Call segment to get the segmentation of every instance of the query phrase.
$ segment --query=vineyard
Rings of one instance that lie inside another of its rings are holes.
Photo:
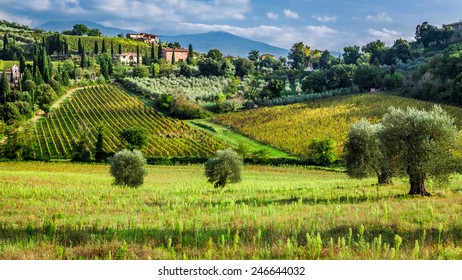
[[[71,157],[72,141],[78,134],[79,127],[85,124],[91,131],[91,141],[94,146],[96,142],[97,134],[97,126],[106,125],[105,151],[114,152],[123,148],[119,135],[122,130],[131,126],[138,126],[146,128],[149,134],[148,143],[142,152],[148,156],[160,156],[164,157],[183,156],[201,157],[210,155],[223,146],[223,144],[204,131],[194,129],[178,120],[163,116],[151,108],[145,107],[143,103],[113,86],[105,85],[101,86],[89,87],[76,91],[69,100],[40,120],[34,125],[38,143],[38,154],[40,158],[57,159],[67,159]]]
[[[195,101],[201,100],[206,101],[214,100],[219,94],[224,93],[227,86],[231,83],[231,79],[223,77],[197,77],[187,78],[183,76],[170,76],[172,77],[148,78],[136,78],[128,77],[124,79],[124,84],[132,90],[144,95],[156,97],[162,94],[169,94],[180,93],[186,95],[190,100]]]
[[[214,116],[211,120],[236,129],[246,135],[270,145],[297,155],[306,155],[308,143],[314,138],[331,138],[335,140],[337,147],[337,152],[341,154],[350,125],[363,117],[367,118],[373,122],[377,122],[390,106],[405,108],[407,107],[430,108],[433,103],[384,94],[364,94],[335,97],[290,105],[263,108],[235,113],[231,113]],[[442,106],[454,119],[457,126],[462,128],[462,109],[448,106]]]

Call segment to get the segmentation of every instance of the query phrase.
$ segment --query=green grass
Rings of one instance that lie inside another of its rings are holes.
[[[299,167],[267,167],[245,166],[242,183],[226,186],[225,190],[215,190],[203,175],[203,166],[149,166],[145,185],[137,189],[112,186],[107,165],[89,165],[62,163],[13,162],[0,164],[0,259],[462,259],[462,201],[461,176],[457,174],[451,184],[441,188],[428,184],[433,197],[407,197],[408,186],[406,181],[398,180],[392,185],[375,187],[373,178],[361,181],[348,179],[344,173],[311,170]]]
[[[235,149],[242,143],[249,147],[249,152],[254,152],[260,150],[268,150],[270,158],[295,158],[295,157],[285,152],[272,147],[265,144],[252,139],[241,134],[232,129],[227,128],[221,125],[206,120],[200,119],[195,120],[190,120],[185,122],[195,128],[203,130],[211,134],[218,139],[226,143]]]

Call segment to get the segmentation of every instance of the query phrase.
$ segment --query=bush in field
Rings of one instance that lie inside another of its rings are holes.
[[[348,175],[353,178],[365,178],[372,175],[376,175],[378,179],[378,183],[382,184],[391,183],[391,167],[382,150],[382,144],[380,138],[380,133],[382,133],[383,126],[380,124],[371,124],[367,119],[363,118],[351,126],[349,131],[347,140],[344,145],[346,166]]]
[[[120,135],[128,144],[128,148],[132,150],[136,149],[140,149],[147,144],[148,140],[148,136],[147,131],[146,129],[141,127],[134,126],[123,130],[120,134]]]
[[[336,159],[335,146],[335,141],[329,137],[325,139],[312,139],[308,147],[308,158],[316,164],[322,166],[326,166],[330,165],[334,163]]]
[[[208,182],[213,183],[215,188],[224,188],[227,183],[233,183],[241,181],[241,173],[243,162],[242,158],[236,152],[231,149],[226,149],[222,150],[218,150],[214,156],[214,157],[209,159],[205,164],[205,174],[208,179]]]
[[[146,160],[142,154],[139,150],[123,150],[116,153],[110,160],[110,173],[115,179],[114,183],[117,185],[132,187],[137,187],[143,185],[145,176],[147,172],[145,168]]]

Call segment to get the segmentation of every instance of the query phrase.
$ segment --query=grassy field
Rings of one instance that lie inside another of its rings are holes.
[[[295,157],[283,151],[276,149],[261,142],[256,141],[237,132],[231,129],[225,127],[221,125],[202,119],[198,120],[189,120],[185,122],[195,128],[204,130],[233,148],[237,149],[241,143],[249,147],[249,152],[255,152],[261,150],[267,150],[269,153],[269,157],[274,158],[295,158]]]
[[[409,107],[430,108],[434,103],[385,94],[358,94],[356,95],[340,96],[291,105],[268,107],[213,116],[212,120],[235,129],[252,138],[296,155],[306,155],[309,142],[314,138],[331,138],[335,140],[337,147],[337,153],[342,154],[343,144],[346,139],[349,128],[353,123],[364,117],[373,122],[378,122],[391,106],[403,108]],[[455,120],[455,124],[462,129],[462,109],[457,107],[443,106]]]
[[[344,173],[323,171],[297,167],[267,167],[245,166],[242,183],[227,186],[224,190],[216,190],[204,179],[202,166],[149,166],[145,185],[137,189],[123,188],[112,185],[107,165],[89,165],[62,163],[18,162],[0,164],[0,259],[462,259],[462,201],[461,176],[456,176],[450,185],[440,188],[428,185],[434,197],[409,197],[407,183],[399,180],[392,186],[373,186],[374,179],[360,181],[347,179]]]

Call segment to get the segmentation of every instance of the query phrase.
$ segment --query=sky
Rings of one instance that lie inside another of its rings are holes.
[[[355,45],[362,46],[374,40],[380,40],[391,46],[396,39],[403,38],[409,40],[413,39],[416,26],[425,21],[440,27],[444,24],[456,22],[462,19],[462,3],[458,0],[355,0],[328,1],[324,0],[192,0],[22,0],[0,0],[0,19],[16,22],[34,27],[49,21],[90,20],[107,26],[165,35],[191,34],[212,31],[225,31],[238,36],[263,42],[288,49],[295,43],[303,42],[312,48],[335,51],[343,50],[343,47]]]

